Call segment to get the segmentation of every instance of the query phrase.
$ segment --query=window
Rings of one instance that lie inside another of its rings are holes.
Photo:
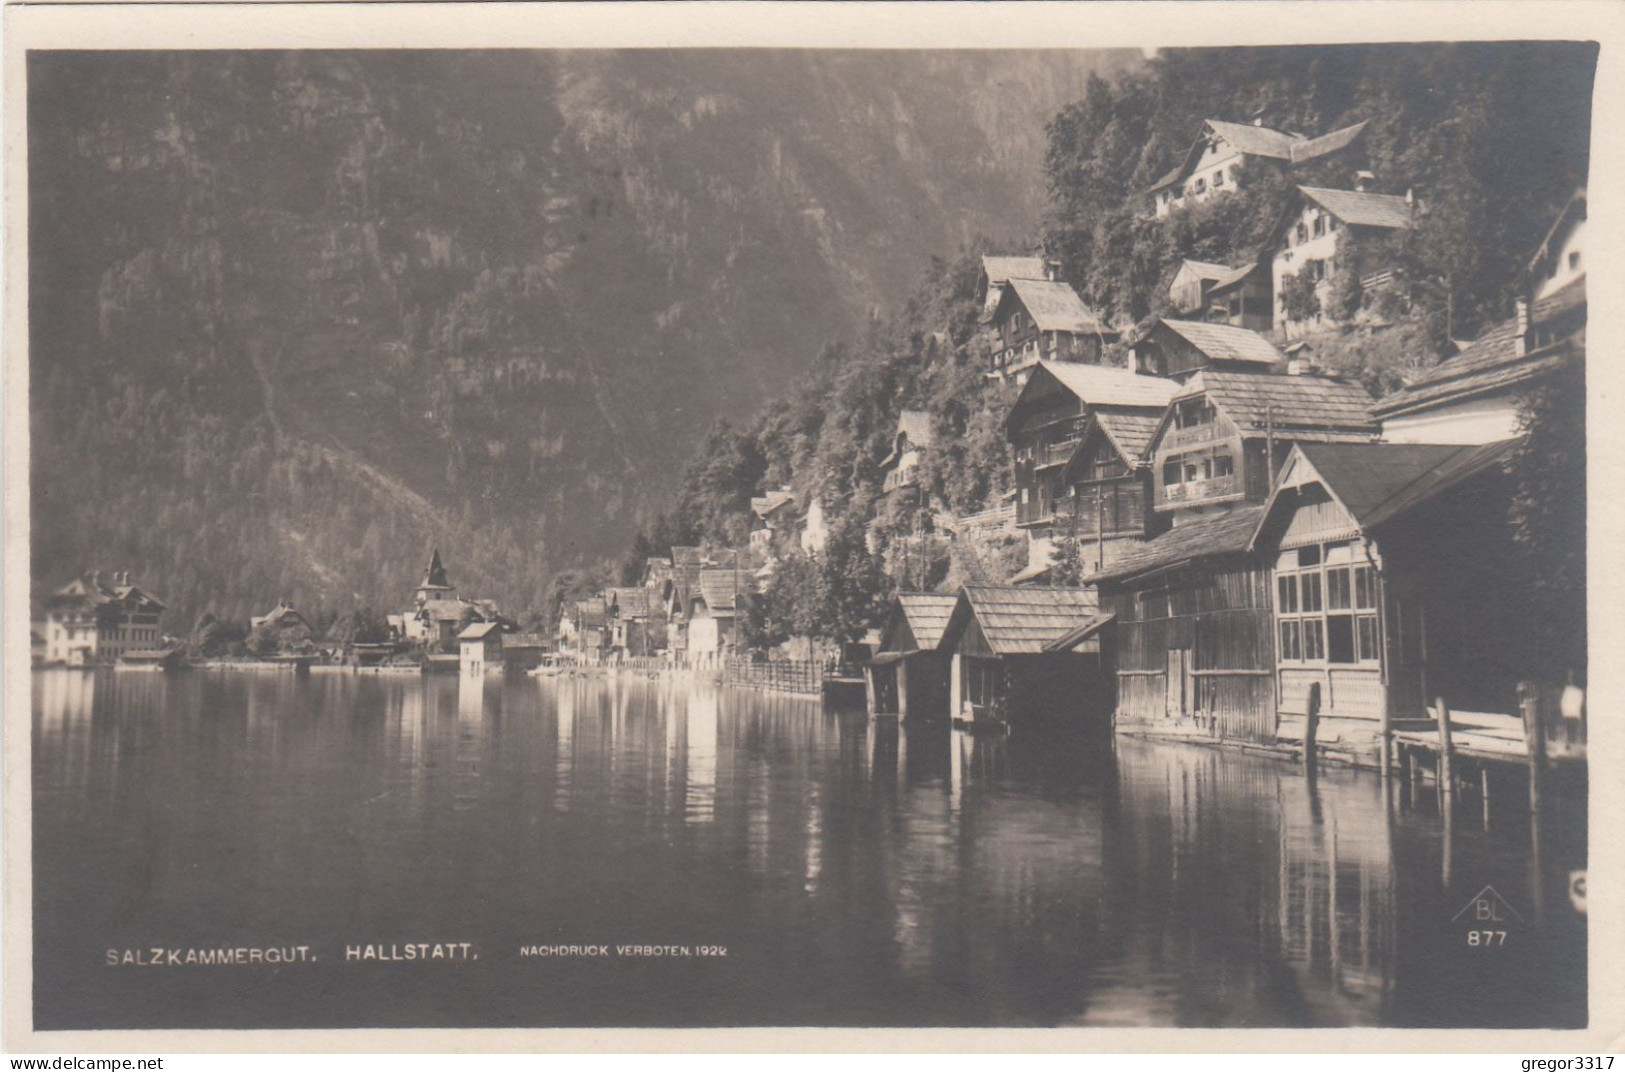
[[[1206,189],[1206,180],[1203,178],[1197,178],[1194,185],[1195,191],[1198,194],[1204,193]]]
[[[1228,454],[1218,454],[1213,457],[1213,476],[1218,477],[1225,477],[1234,475],[1234,467],[1233,458]]]
[[[1378,612],[1377,576],[1374,568],[1357,560],[1358,550],[1348,543],[1308,546],[1283,553],[1277,562],[1275,596],[1280,642],[1279,661],[1286,662],[1324,661],[1331,664],[1377,663],[1381,658],[1382,634]]]
[[[1581,261],[1581,255],[1579,251],[1574,251],[1569,253],[1568,258],[1568,267],[1570,271],[1578,269]]]
[[[1213,178],[1213,186],[1216,188],[1223,186],[1225,180],[1223,168],[1214,173]]]
[[[1327,230],[1330,232],[1335,232],[1338,228],[1338,220],[1335,216],[1327,218]]]
[[[1296,228],[1296,239],[1299,244],[1307,241],[1309,236],[1307,224],[1300,222]]]
[[[1171,487],[1181,483],[1181,463],[1176,457],[1164,463],[1163,470],[1163,485]]]
[[[1313,228],[1313,234],[1317,237],[1321,236],[1325,234],[1325,216],[1318,216],[1314,219]]]

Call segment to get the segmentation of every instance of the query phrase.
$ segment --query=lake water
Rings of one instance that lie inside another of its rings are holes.
[[[1579,1026],[1585,1022],[1585,922],[1568,897],[1569,870],[1584,867],[1584,813],[1548,817],[1534,851],[1519,780],[1495,787],[1487,830],[1476,794],[1460,798],[1445,822],[1434,795],[1364,773],[1329,770],[1312,779],[1280,760],[1195,746],[1121,739],[1107,749],[1052,737],[1024,740],[868,721],[863,714],[686,679],[467,679],[202,671],[179,675],[53,671],[33,675],[35,1014],[38,1028],[707,1025]],[[305,948],[304,963],[187,966],[166,961],[189,950]],[[1471,945],[1479,901],[1491,901],[1503,939]],[[436,945],[453,956],[407,961],[382,958]],[[611,956],[562,955],[556,948],[600,944]],[[678,947],[656,957],[616,946]]]

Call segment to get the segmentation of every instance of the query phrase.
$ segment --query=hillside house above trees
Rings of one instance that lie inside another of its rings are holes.
[[[1291,339],[1322,327],[1345,322],[1360,308],[1366,294],[1390,285],[1395,252],[1384,240],[1414,226],[1415,196],[1298,186],[1289,207],[1267,245],[1273,251],[1271,269],[1275,306],[1274,327],[1283,337]]]
[[[1134,368],[1143,375],[1164,377],[1178,381],[1187,380],[1199,370],[1214,366],[1236,370],[1272,372],[1283,370],[1287,359],[1270,341],[1253,331],[1229,325],[1158,317],[1140,331],[1130,348]]]
[[[1583,188],[1568,201],[1522,275],[1514,316],[1495,324],[1456,355],[1431,368],[1372,407],[1386,441],[1401,443],[1486,444],[1520,434],[1520,404],[1530,391],[1560,371],[1584,363],[1587,308],[1584,250],[1587,197]]]
[[[1245,173],[1254,161],[1272,161],[1291,168],[1337,153],[1355,142],[1366,126],[1366,120],[1316,138],[1264,127],[1261,114],[1247,124],[1208,119],[1182,161],[1147,190],[1145,206],[1149,214],[1162,217],[1183,206],[1238,188],[1246,182]]]
[[[792,527],[796,516],[796,499],[790,488],[784,487],[766,492],[763,496],[751,497],[751,507],[755,522],[749,538],[752,546],[764,549],[771,548],[778,537]]]
[[[931,416],[928,411],[906,409],[900,412],[890,452],[879,464],[883,477],[883,491],[890,492],[915,486],[918,479],[918,470],[923,450],[932,446],[935,440]]]
[[[996,338],[993,344],[991,376],[1023,384],[1038,362],[1101,364],[1105,346],[1117,341],[1120,333],[1106,325],[1099,315],[1089,309],[1070,285],[1051,279],[1010,279],[989,321]]]

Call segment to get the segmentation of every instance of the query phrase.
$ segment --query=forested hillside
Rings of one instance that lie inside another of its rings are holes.
[[[1517,274],[1565,201],[1587,178],[1594,45],[1533,43],[1169,51],[1118,79],[1092,78],[1083,97],[1063,108],[1048,126],[1046,249],[1087,302],[1125,329],[1164,309],[1168,284],[1183,257],[1237,264],[1259,257],[1296,181],[1350,188],[1357,170],[1373,171],[1379,191],[1417,191],[1424,205],[1419,224],[1393,252],[1399,272],[1389,308],[1357,329],[1316,341],[1319,358],[1379,394],[1445,354],[1449,338],[1468,339],[1487,322],[1505,315]],[[903,407],[930,410],[940,434],[924,465],[926,489],[960,512],[990,505],[1011,477],[1001,426],[1011,389],[981,378],[988,353],[976,330],[973,296],[977,260],[969,256],[935,266],[904,310],[853,347],[831,347],[800,387],[749,424],[719,423],[689,467],[672,513],[635,545],[631,560],[697,538],[737,542],[749,525],[749,496],[779,484],[832,487],[839,510],[861,522],[889,508],[879,497],[879,467]],[[1146,218],[1143,192],[1182,158],[1206,118],[1245,121],[1256,112],[1276,128],[1317,134],[1369,119],[1356,148],[1289,175],[1266,167],[1250,170],[1247,190],[1202,202],[1162,220]]]
[[[205,608],[238,620],[283,598],[330,611],[394,605],[412,587],[430,545],[442,545],[455,583],[521,613],[540,604],[553,573],[609,558],[662,502],[686,458],[718,414],[750,414],[795,381],[830,340],[858,341],[875,314],[895,312],[932,254],[960,249],[978,235],[1035,236],[1043,200],[1043,123],[1099,73],[1134,67],[1139,53],[710,53],[54,53],[29,58],[33,574],[37,593],[86,568],[127,569],[171,602],[167,627],[181,631]]]

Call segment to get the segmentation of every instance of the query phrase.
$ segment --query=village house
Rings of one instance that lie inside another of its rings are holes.
[[[536,633],[513,633],[503,632],[501,636],[501,656],[503,671],[508,674],[520,674],[542,665],[552,653],[553,647],[545,637]]]
[[[1298,186],[1292,203],[1267,245],[1274,251],[1271,263],[1272,287],[1275,302],[1274,329],[1288,339],[1342,322],[1333,299],[1339,280],[1348,275],[1348,286],[1358,286],[1360,296],[1390,284],[1392,272],[1392,253],[1381,240],[1412,227],[1414,218],[1413,196]],[[1312,284],[1317,312],[1291,308],[1289,288],[1292,279]]]
[[[500,670],[503,665],[502,629],[497,622],[476,622],[470,624],[458,634],[460,672],[466,675],[482,675],[489,670]]]
[[[1093,409],[1088,417],[1082,439],[1061,473],[1066,498],[1058,509],[1054,532],[1078,542],[1080,556],[1087,572],[1098,571],[1129,548],[1160,532],[1167,523],[1152,511],[1152,464],[1146,453],[1162,415],[1148,410],[1103,407]]]
[[[1484,444],[1518,435],[1521,399],[1555,373],[1584,363],[1587,304],[1583,254],[1586,198],[1583,188],[1567,203],[1523,275],[1515,316],[1496,324],[1457,354],[1428,370],[1372,407],[1373,415],[1381,422],[1383,439],[1390,442]]]
[[[1113,681],[1099,629],[1110,620],[1100,612],[1095,588],[968,585],[960,591],[938,648],[951,653],[949,711],[955,721],[1028,727],[1043,723],[1109,733]]]
[[[991,327],[996,336],[993,346],[991,376],[1024,384],[1038,362],[1101,364],[1105,346],[1117,341],[1121,333],[1107,326],[1099,316],[1088,308],[1069,284],[1051,279],[1010,279],[991,317]]]
[[[1309,373],[1241,372],[1215,366],[1199,370],[1173,395],[1148,448],[1154,468],[1154,511],[1170,514],[1175,527],[1195,516],[1224,512],[1241,503],[1261,504],[1268,496],[1272,477],[1293,441],[1371,441],[1377,429],[1368,412],[1370,397],[1361,386],[1332,377]]]
[[[573,636],[576,654],[585,661],[595,663],[601,659],[608,642],[606,603],[601,596],[576,601],[574,605],[574,621]]]
[[[261,638],[261,642],[280,651],[285,651],[308,646],[314,638],[314,631],[306,619],[288,601],[283,601],[275,608],[266,614],[250,618],[251,633]]]
[[[1160,415],[1179,386],[1172,381],[1116,368],[1045,363],[1039,366],[1007,413],[1004,425],[1014,460],[1018,527],[1050,527],[1056,522],[1060,505],[1068,498],[1061,473],[1081,443],[1090,412],[1105,411],[1121,414]]]
[[[1267,339],[1255,331],[1223,324],[1158,317],[1148,324],[1138,333],[1130,348],[1133,367],[1142,375],[1162,377],[1183,382],[1203,368],[1216,367],[1238,371],[1280,372],[1286,366],[1286,357]]]
[[[1365,120],[1316,138],[1264,127],[1261,114],[1250,125],[1209,118],[1179,164],[1164,175],[1147,191],[1145,204],[1148,214],[1163,218],[1176,209],[1244,186],[1247,172],[1256,161],[1269,161],[1290,169],[1341,151],[1354,143],[1366,126]]]
[[[958,597],[953,594],[902,592],[894,596],[888,615],[880,630],[876,653],[865,666],[867,708],[870,715],[895,715],[904,719],[946,719],[949,713],[952,655],[941,647],[943,636]]]
[[[663,646],[663,639],[651,636],[651,603],[649,590],[639,587],[613,587],[604,591],[606,621],[609,632],[608,648],[630,657],[642,656]]]
[[[1170,284],[1169,295],[1171,306],[1179,318],[1225,324],[1254,331],[1269,331],[1273,324],[1273,306],[1270,274],[1266,265],[1251,263],[1235,267],[1187,259],[1181,265]]]
[[[1512,441],[1477,446],[1419,444],[1307,443],[1294,446],[1248,547],[1271,570],[1275,644],[1274,672],[1280,739],[1303,743],[1309,712],[1317,713],[1316,745],[1377,766],[1393,719],[1427,719],[1433,698],[1443,697],[1454,710],[1516,714],[1523,610],[1528,604],[1507,515],[1512,491],[1504,467]]]
[[[129,572],[114,573],[109,584],[99,571],[77,578],[55,591],[46,602],[44,662],[51,665],[90,666],[113,662],[129,652],[153,648],[163,643],[158,622],[166,604],[131,582]]]
[[[790,487],[781,487],[751,499],[751,507],[755,522],[749,537],[752,547],[769,553],[782,534],[793,526],[796,515],[796,499]]]
[[[1050,277],[1044,258],[1040,256],[985,256],[981,256],[981,270],[977,280],[975,298],[981,309],[980,319],[985,322],[991,320],[1010,280],[1015,278],[1040,280]]]
[[[810,556],[823,554],[828,546],[829,532],[823,491],[814,491],[808,498],[806,507],[798,521],[798,541],[803,553]]]
[[[883,490],[887,493],[916,486],[923,451],[931,447],[935,440],[931,417],[928,411],[904,409],[900,412],[890,452],[879,464],[883,477]]]
[[[739,644],[739,618],[752,591],[753,579],[750,572],[736,565],[732,568],[701,568],[687,608],[687,651],[690,658],[713,659],[733,652]]]

